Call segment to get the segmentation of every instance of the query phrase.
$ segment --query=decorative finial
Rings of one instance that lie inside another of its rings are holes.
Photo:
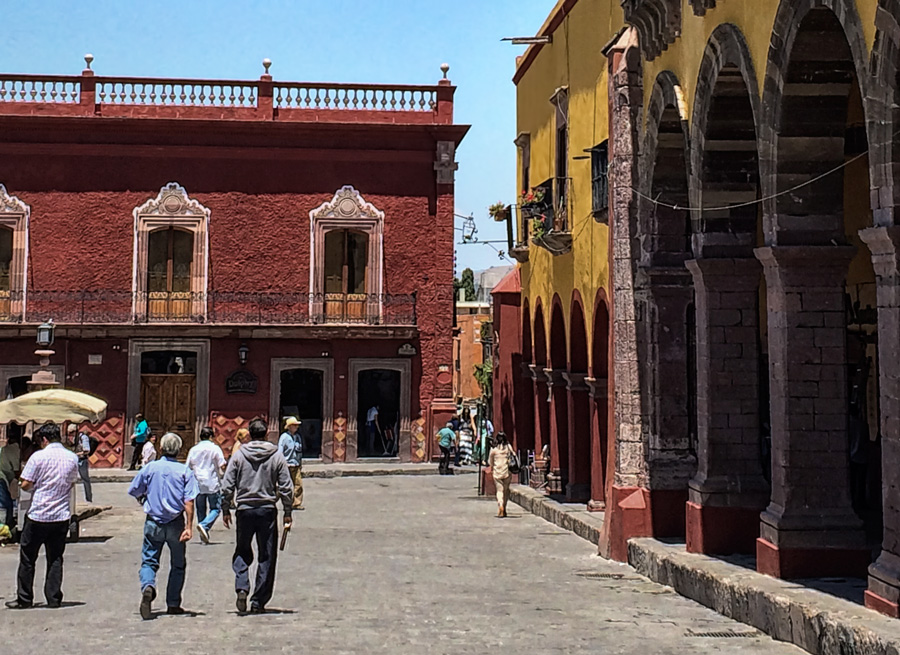
[[[272,63],[271,59],[267,58],[265,58],[262,63],[264,67],[265,71],[265,74],[268,75],[269,73],[269,68],[271,67]]]
[[[94,59],[94,56],[89,53],[84,55],[84,60],[86,63],[87,69],[90,70],[91,68],[91,64]]]
[[[450,68],[449,64],[445,63],[441,64],[440,69],[442,71],[443,75],[443,79],[447,79],[448,71],[449,73]]]

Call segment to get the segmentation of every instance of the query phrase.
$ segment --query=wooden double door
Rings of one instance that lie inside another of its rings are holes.
[[[167,432],[174,432],[181,436],[183,443],[179,459],[185,459],[188,451],[196,442],[195,428],[196,412],[196,376],[192,374],[142,374],[141,379],[141,395],[140,404],[141,410],[152,432],[159,439]]]

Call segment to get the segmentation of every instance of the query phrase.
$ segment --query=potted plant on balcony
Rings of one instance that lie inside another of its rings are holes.
[[[523,191],[519,203],[524,216],[529,217],[535,217],[542,214],[546,206],[546,193],[545,189],[540,187],[529,190]]]
[[[537,216],[531,219],[531,234],[532,240],[537,240],[543,237],[546,233],[545,216]]]
[[[510,207],[501,202],[496,202],[487,209],[489,214],[495,222],[503,222],[507,221],[510,215]]]

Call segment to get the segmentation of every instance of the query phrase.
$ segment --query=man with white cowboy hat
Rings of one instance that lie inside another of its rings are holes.
[[[302,440],[298,430],[302,422],[292,415],[285,419],[284,424],[285,428],[278,441],[278,447],[287,462],[291,479],[293,484],[293,509],[303,510],[302,459]]]

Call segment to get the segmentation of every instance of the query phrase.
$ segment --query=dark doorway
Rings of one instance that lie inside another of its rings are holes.
[[[301,420],[300,433],[302,438],[304,458],[320,458],[322,445],[323,407],[323,374],[322,370],[298,368],[280,371],[280,402],[281,424],[286,417],[293,416]]]
[[[31,376],[18,376],[9,378],[7,382],[7,389],[6,387],[4,398],[15,398],[24,394],[28,391],[27,383],[31,378]]]
[[[399,371],[383,369],[369,369],[359,372],[358,377],[357,452],[359,457],[397,457],[400,422],[400,391],[401,375]],[[378,428],[371,433],[366,419],[371,409],[378,407]]]

